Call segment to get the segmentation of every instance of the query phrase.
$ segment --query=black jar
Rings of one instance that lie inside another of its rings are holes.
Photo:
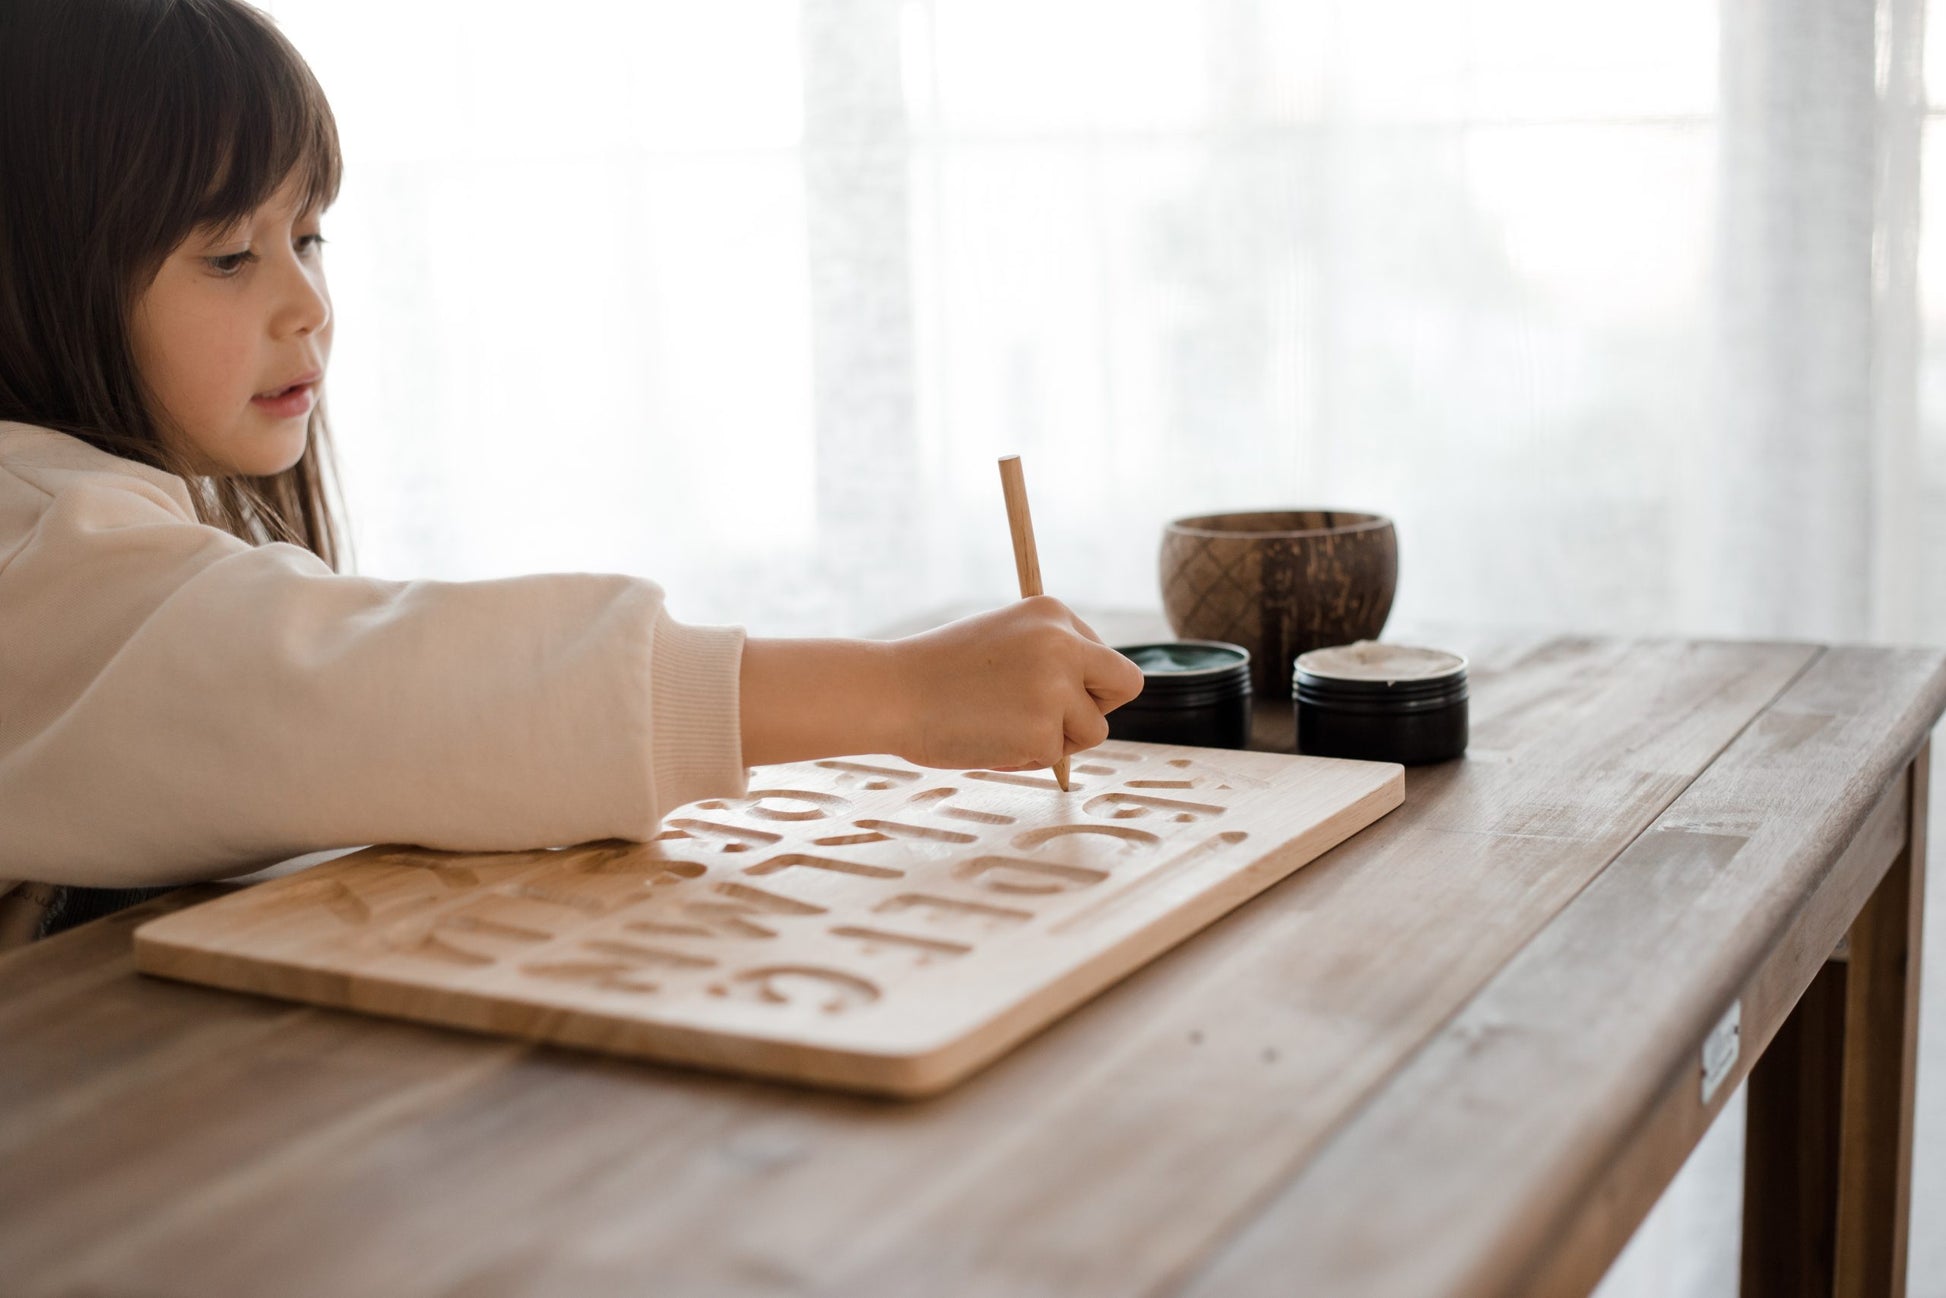
[[[1433,763],[1459,756],[1466,749],[1469,729],[1467,663],[1462,656],[1439,650],[1362,641],[1305,653],[1296,660],[1293,672],[1297,749],[1301,754],[1394,762],[1409,765]]]
[[[1217,641],[1171,641],[1115,647],[1144,670],[1144,689],[1139,696],[1107,715],[1111,739],[1236,749],[1247,748],[1251,735],[1252,703],[1250,654],[1243,646]]]

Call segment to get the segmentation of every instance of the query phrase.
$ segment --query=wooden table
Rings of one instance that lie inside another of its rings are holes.
[[[0,959],[0,1289],[10,1295],[598,1295],[760,1293],[923,1295],[1553,1295],[1590,1289],[1741,1079],[1751,1073],[1744,1284],[1751,1295],[1900,1293],[1905,1252],[1928,734],[1946,706],[1942,651],[1727,642],[1457,635],[1440,641],[1472,658],[1473,744],[1465,761],[1409,771],[1406,807],[1104,994],[952,1093],[921,1103],[867,1100],[602,1058],[150,979],[132,971],[129,930],[149,916],[217,893],[198,886]],[[1741,1043],[1705,1102],[1701,1055],[1735,1006]],[[1288,710],[1262,707],[1259,746],[1290,746]],[[1104,618],[1111,640],[1155,629]]]

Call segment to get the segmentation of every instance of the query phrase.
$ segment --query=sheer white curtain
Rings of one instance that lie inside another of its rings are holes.
[[[1007,599],[1013,579],[993,457],[1025,455],[1049,587],[1079,603],[1152,605],[1157,529],[1174,514],[1282,503],[1379,508],[1398,519],[1403,557],[1397,617],[1601,631],[1946,641],[1946,251],[1941,141],[1923,84],[1946,85],[1946,47],[1915,0],[1636,0],[714,0],[710,3],[273,0],[337,107],[349,164],[342,200],[326,223],[340,326],[330,394],[364,573],[461,577],[568,568],[632,571],[665,583],[677,616],[777,633],[858,633],[955,598]],[[1610,1295],[1732,1292],[1741,1110],[1731,1112],[1607,1283]],[[1914,1222],[1946,1219],[1946,982],[1929,988]],[[1914,1298],[1946,1298],[1946,1240],[1915,1227]]]

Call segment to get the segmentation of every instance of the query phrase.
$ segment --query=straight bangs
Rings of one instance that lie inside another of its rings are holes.
[[[204,0],[175,0],[173,17],[159,43],[178,47],[165,53],[173,74],[168,80],[151,143],[159,147],[157,179],[168,176],[159,251],[163,256],[198,229],[226,232],[241,223],[292,177],[300,183],[304,212],[321,212],[337,200],[343,162],[334,117],[318,82],[295,49],[269,20],[246,6]]]

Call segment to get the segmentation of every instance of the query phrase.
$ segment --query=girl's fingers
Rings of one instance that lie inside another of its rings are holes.
[[[1142,692],[1144,678],[1140,667],[1119,652],[1106,648],[1091,653],[1084,667],[1083,686],[1104,713],[1132,700]]]
[[[1063,755],[1068,756],[1098,746],[1108,738],[1108,725],[1105,717],[1092,699],[1082,698],[1072,703],[1063,717],[1064,744]]]

